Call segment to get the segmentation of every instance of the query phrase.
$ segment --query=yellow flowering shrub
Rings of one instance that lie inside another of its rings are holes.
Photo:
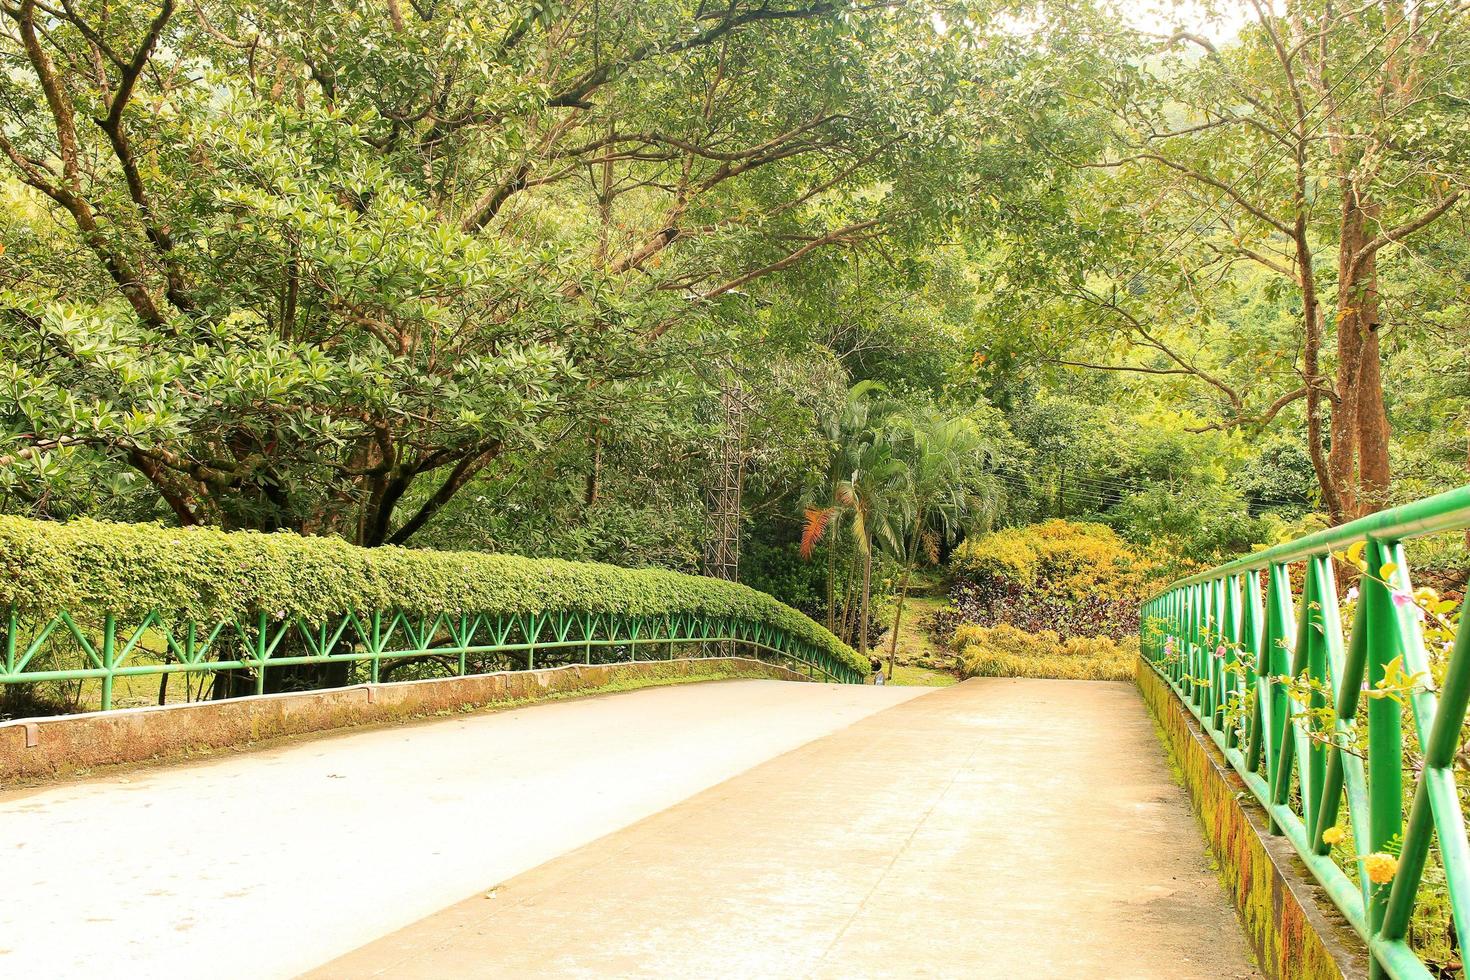
[[[1033,634],[1050,628],[1063,635],[1108,636],[1120,640],[1138,629],[1138,608],[1142,600],[1170,576],[1161,563],[1131,546],[1105,525],[1054,520],[1025,527],[1006,529],[968,540],[956,550],[952,564],[959,577],[953,591],[958,612],[967,621],[991,625],[1007,623]]]
[[[1094,597],[1107,600],[1144,598],[1158,577],[1158,563],[1131,546],[1106,525],[1056,519],[1025,527],[1005,529],[966,541],[955,551],[955,568],[973,576],[993,576],[1023,586],[1043,586],[1055,594],[1071,598]]]
[[[962,677],[993,676],[1101,680],[1131,680],[1139,650],[1139,642],[1136,635],[1117,641],[1105,636],[1076,636],[1063,639],[1055,632],[1047,630],[1032,634],[1007,624],[987,628],[966,623],[957,630],[954,641]]]

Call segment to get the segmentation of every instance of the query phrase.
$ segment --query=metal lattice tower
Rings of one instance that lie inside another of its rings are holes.
[[[742,506],[741,499],[745,460],[744,438],[745,432],[745,413],[738,386],[732,379],[722,384],[721,401],[723,428],[719,457],[709,494],[709,532],[706,540],[703,567],[704,575],[729,581],[738,581]]]

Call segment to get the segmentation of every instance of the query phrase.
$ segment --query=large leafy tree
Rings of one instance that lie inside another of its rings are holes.
[[[1085,8],[1053,32],[1056,63],[1023,77],[1008,103],[1039,150],[1055,162],[1043,192],[999,221],[1014,231],[1003,250],[1009,293],[1001,301],[1026,324],[1013,343],[1058,366],[1150,376],[1163,384],[1188,381],[1210,402],[1211,426],[1258,431],[1279,417],[1299,418],[1324,508],[1340,521],[1384,505],[1391,480],[1388,362],[1392,339],[1424,315],[1413,297],[1454,290],[1454,266],[1424,261],[1440,233],[1455,236],[1469,185],[1470,118],[1464,98],[1470,38],[1463,4],[1390,0],[1356,5],[1291,0],[1281,4],[1252,3],[1248,20],[1230,40],[1213,40],[1196,30],[1119,30],[1117,11]]]
[[[336,533],[367,545],[408,540],[498,459],[572,440],[599,441],[617,413],[701,344],[705,330],[766,280],[831,251],[875,248],[935,226],[958,206],[973,117],[953,99],[975,56],[927,3],[772,2],[430,3],[50,3],[4,0],[0,4],[0,153],[26,217],[10,222],[1,272],[0,377],[7,403],[0,470],[13,497],[41,507],[65,473],[134,473],[181,522]]]

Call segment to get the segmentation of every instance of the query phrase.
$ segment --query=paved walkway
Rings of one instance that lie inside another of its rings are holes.
[[[682,685],[314,739],[184,766],[149,769],[35,790],[0,792],[0,978],[268,978],[292,976],[420,919],[497,881],[518,875],[676,804],[766,761],[924,693],[918,689],[739,681]]]
[[[312,978],[593,977],[785,977],[1170,978],[1254,978],[1235,916],[1209,867],[1185,794],[1171,781],[1145,709],[1129,684],[985,679],[937,691],[861,719],[616,833],[509,880],[486,878],[473,896],[309,974]],[[654,773],[626,771],[622,777],[642,781]]]

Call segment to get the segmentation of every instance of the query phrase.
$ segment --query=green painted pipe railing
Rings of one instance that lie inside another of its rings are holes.
[[[864,678],[848,665],[766,623],[734,618],[708,619],[694,615],[647,617],[561,612],[507,616],[407,614],[395,611],[352,612],[317,624],[296,616],[277,621],[260,612],[255,619],[166,625],[156,609],[126,623],[110,613],[88,628],[65,610],[41,622],[10,609],[4,629],[4,659],[0,666],[0,684],[101,680],[99,708],[111,709],[116,678],[245,671],[254,693],[266,693],[269,670],[292,666],[367,663],[370,683],[378,683],[384,661],[431,658],[450,665],[449,676],[481,674],[485,657],[496,659],[493,670],[529,670],[541,667],[673,658],[675,651],[700,657],[726,656],[732,647],[759,652],[763,657],[836,683],[862,683]],[[45,655],[55,638],[74,643],[86,666],[48,667]],[[278,655],[284,640],[299,642],[305,653]]]
[[[1444,632],[1430,598],[1414,593],[1405,541],[1426,535],[1470,528],[1470,487],[1464,487],[1271,548],[1174,583],[1143,605],[1143,654],[1213,739],[1268,815],[1272,832],[1283,835],[1371,951],[1373,975],[1408,980],[1433,976],[1405,939],[1420,893],[1432,839],[1436,838],[1460,955],[1470,955],[1470,849],[1454,767],[1470,692],[1470,615],[1463,615],[1446,662],[1432,665],[1424,623]],[[1420,762],[1405,823],[1406,742],[1412,740]],[[1340,596],[1335,566],[1358,567],[1357,586]],[[1352,846],[1343,868],[1333,857],[1333,844]],[[1343,606],[1351,606],[1351,629],[1343,631]]]

